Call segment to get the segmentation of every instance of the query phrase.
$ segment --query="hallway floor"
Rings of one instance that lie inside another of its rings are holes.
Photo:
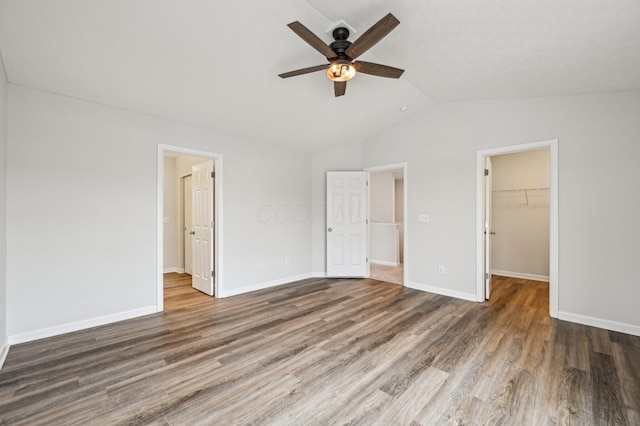
[[[403,279],[404,265],[402,264],[396,267],[377,264],[372,263],[370,266],[370,278],[390,283],[403,285]]]

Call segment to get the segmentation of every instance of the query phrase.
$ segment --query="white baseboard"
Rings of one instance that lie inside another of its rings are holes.
[[[23,343],[85,329],[130,319],[146,315],[152,314],[157,312],[157,308],[155,305],[149,307],[103,316],[81,321],[61,325],[33,331],[11,335],[9,337],[9,344],[12,345]]]
[[[326,278],[327,276],[326,272],[312,272],[311,277],[314,278]]]
[[[604,329],[633,335],[640,336],[640,326],[602,319],[565,312],[558,312],[558,319],[585,325]]]
[[[163,271],[163,273],[175,273],[182,274],[185,272],[184,268],[173,267],[171,268],[165,268]]]
[[[1,369],[8,354],[10,347],[10,346],[11,345],[7,344],[3,346],[1,351],[0,352],[0,369]]]
[[[222,291],[219,297],[222,298],[230,297],[251,292],[265,289],[309,278],[312,278],[313,274],[308,273],[279,279],[243,287],[237,289],[225,290]]]
[[[377,264],[381,265],[390,266],[396,267],[400,265],[399,263],[390,262],[381,260],[370,259],[369,262],[373,264]]]
[[[418,290],[447,296],[470,301],[477,302],[475,293],[469,293],[437,287],[432,286],[413,282],[408,282],[404,285],[406,287]]]
[[[549,276],[536,275],[532,274],[521,273],[508,271],[498,270],[491,270],[492,275],[496,275],[522,279],[532,280],[536,281],[549,282]]]

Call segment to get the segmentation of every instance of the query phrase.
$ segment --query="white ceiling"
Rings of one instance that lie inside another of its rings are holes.
[[[540,96],[640,89],[640,0],[437,0],[427,1],[405,0],[260,0],[238,1],[177,0],[0,0],[0,48],[10,82],[244,136],[307,150],[317,150],[364,140],[435,102]],[[355,30],[352,41],[387,13],[392,12],[402,23],[360,59],[406,69],[400,81],[359,74],[349,82],[346,97],[333,97],[332,83],[321,72],[280,80],[278,73],[325,63],[325,59],[285,26],[297,19],[329,44],[331,29],[342,20]],[[410,105],[408,112],[400,112],[401,105]]]

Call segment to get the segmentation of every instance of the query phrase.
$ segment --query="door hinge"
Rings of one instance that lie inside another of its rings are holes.
[[[369,182],[367,179],[366,184],[366,186],[369,186]]]
[[[366,259],[366,263],[370,262],[369,261],[368,256]]]
[[[212,171],[211,174],[211,178],[215,178],[215,172]]]
[[[484,169],[484,176],[489,176],[489,169]]]
[[[369,220],[367,218],[366,220],[366,224],[369,224]]]
[[[211,277],[214,278],[215,278],[215,271],[212,270],[211,273]]]
[[[489,273],[484,273],[484,279],[487,280],[489,279]]]

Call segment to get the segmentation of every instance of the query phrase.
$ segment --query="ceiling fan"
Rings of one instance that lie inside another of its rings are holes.
[[[348,41],[349,33],[348,28],[340,27],[334,29],[332,34],[335,41],[328,45],[298,21],[290,23],[288,27],[307,43],[327,58],[330,63],[301,69],[279,74],[282,79],[319,71],[326,70],[328,78],[334,81],[334,93],[336,97],[345,95],[347,81],[351,79],[357,72],[387,78],[398,78],[403,74],[404,70],[384,65],[362,61],[354,60],[372,47],[393,30],[401,22],[390,13],[389,13],[370,28],[352,43]]]

